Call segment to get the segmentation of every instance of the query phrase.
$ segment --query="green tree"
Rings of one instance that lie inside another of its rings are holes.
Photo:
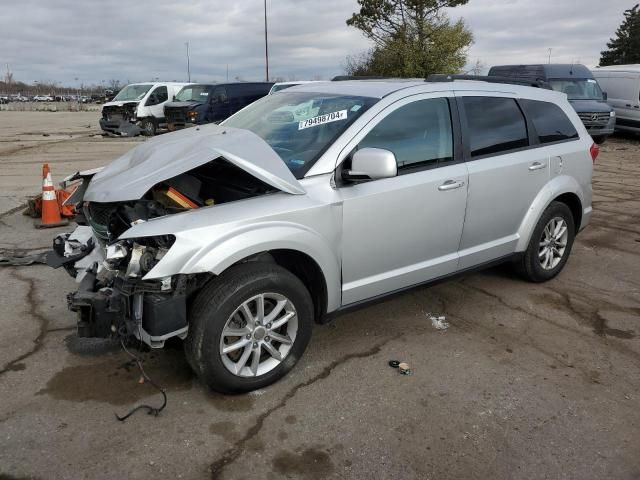
[[[607,43],[608,50],[602,51],[600,63],[601,66],[616,65],[635,64],[640,63],[640,4],[636,4],[633,8],[629,9],[624,12],[625,19],[616,32],[616,36]]]
[[[357,28],[373,42],[373,47],[367,52],[358,56],[347,57],[346,68],[348,75],[378,75],[408,77],[425,77],[433,73],[457,73],[466,64],[468,47],[473,43],[473,37],[463,20],[452,23],[442,9],[466,4],[470,0],[358,0],[360,10],[347,20],[347,25]]]

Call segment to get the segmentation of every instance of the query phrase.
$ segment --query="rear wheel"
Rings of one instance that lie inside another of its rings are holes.
[[[198,295],[194,302],[191,314],[189,332],[185,345],[187,358],[193,369],[211,389],[224,393],[241,393],[264,387],[284,376],[297,362],[302,355],[310,339],[313,322],[313,304],[309,293],[300,280],[287,270],[277,265],[256,262],[242,264],[231,268],[206,286]]]
[[[575,235],[575,227],[572,213],[566,204],[559,202],[552,202],[542,215],[533,232],[527,249],[517,265],[520,272],[527,280],[534,282],[542,282],[554,278],[564,267],[571,251]]]

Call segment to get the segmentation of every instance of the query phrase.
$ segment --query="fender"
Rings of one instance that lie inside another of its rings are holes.
[[[188,238],[183,237],[180,233],[176,234],[176,242],[162,260],[143,278],[154,279],[177,274],[191,274],[208,272],[219,275],[232,265],[246,258],[259,253],[276,249],[289,249],[304,253],[315,261],[324,275],[327,288],[327,313],[340,307],[341,297],[340,284],[341,286],[340,261],[333,252],[337,251],[336,247],[331,248],[329,241],[316,232],[300,224],[278,221],[270,221],[257,224],[246,225],[236,229],[226,231],[217,238],[209,239],[205,245]],[[181,265],[178,269],[175,265]]]
[[[567,175],[559,175],[548,182],[540,191],[532,203],[518,230],[519,239],[515,251],[521,252],[526,250],[532,234],[539,219],[544,211],[554,199],[563,194],[568,193],[572,193],[577,195],[584,209],[585,203],[585,196],[582,187],[574,178]]]

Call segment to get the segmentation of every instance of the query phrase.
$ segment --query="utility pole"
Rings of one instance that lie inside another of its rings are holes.
[[[188,82],[190,83],[191,82],[190,71],[190,57],[189,46],[189,42],[185,42],[186,47],[187,63]]]
[[[552,48],[548,48],[548,63],[551,64],[551,60]]]
[[[267,13],[267,0],[264,0],[264,25],[265,45],[265,49],[266,71],[266,80],[268,83],[269,79],[269,67],[268,50],[268,46]]]
[[[230,65],[226,64],[226,82],[230,81],[229,80],[229,66]]]

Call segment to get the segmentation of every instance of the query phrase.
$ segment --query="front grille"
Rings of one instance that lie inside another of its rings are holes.
[[[109,241],[109,233],[108,228],[111,217],[116,208],[115,204],[103,203],[92,203],[85,207],[84,212],[85,216],[95,235],[99,239],[105,241]]]
[[[611,115],[607,112],[584,112],[578,114],[585,127],[606,127],[608,124]]]
[[[186,114],[185,109],[181,108],[166,108],[166,116],[167,122],[172,123],[186,123]]]

